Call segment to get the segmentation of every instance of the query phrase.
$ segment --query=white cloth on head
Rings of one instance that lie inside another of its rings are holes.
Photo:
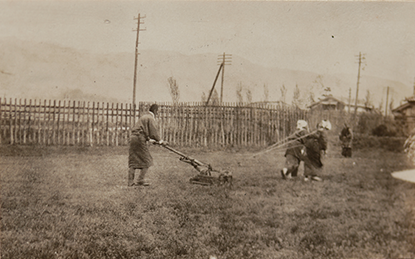
[[[306,129],[308,125],[308,123],[304,120],[298,120],[297,123],[297,129],[299,130]]]
[[[327,120],[322,120],[321,124],[320,122],[320,127],[327,130],[331,130],[332,128],[332,127],[331,123]]]

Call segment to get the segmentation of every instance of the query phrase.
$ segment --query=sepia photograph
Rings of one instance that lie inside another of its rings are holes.
[[[317,1],[101,0],[0,0],[0,198],[1,202],[0,257],[24,259],[167,258],[228,259],[232,258],[285,259],[313,258],[408,259],[415,257],[415,1]]]

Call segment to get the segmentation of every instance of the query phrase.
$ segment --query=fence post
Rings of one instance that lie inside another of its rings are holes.
[[[118,120],[118,103],[116,103],[115,108],[115,146],[118,146],[118,136],[119,138],[118,134],[119,136],[118,127],[119,127]]]
[[[9,124],[10,128],[9,132],[10,136],[10,144],[14,144],[14,135],[12,119],[13,118],[12,115],[12,98],[10,98],[9,109]]]
[[[86,103],[84,100],[82,103],[82,113],[81,124],[82,142],[82,146],[86,146],[87,144],[87,127],[85,118],[86,112]]]
[[[124,114],[123,103],[120,103],[120,112],[121,110],[120,117],[120,129],[121,133],[120,140],[120,144],[121,146],[124,145],[124,135],[126,127],[124,127],[123,122]]]
[[[100,135],[99,139],[100,145],[105,145],[104,142],[105,142],[104,138],[105,128],[105,103],[103,102],[102,101],[100,110],[101,114],[101,118],[100,129],[99,131]]]
[[[88,146],[92,146],[90,128],[90,103],[89,101],[85,104],[87,105],[86,108],[86,128],[85,133],[86,141],[85,145]]]
[[[60,124],[62,124],[61,128],[62,126],[62,145],[66,145],[66,100],[64,100],[63,103],[63,110],[62,115],[63,113],[62,123]]]
[[[3,135],[4,131],[3,114],[3,100],[4,99],[0,98],[0,146],[3,142]]]
[[[21,117],[22,115],[21,109],[22,105],[22,101],[20,97],[19,102],[19,103],[20,104],[16,105],[16,111],[17,111],[19,116],[18,125],[18,138],[16,138],[17,144],[21,144],[22,142],[22,124],[21,126],[22,119]]]
[[[92,105],[92,113],[91,130],[90,128],[91,136],[90,134],[91,143],[90,145],[92,146],[98,143],[94,143],[96,142],[96,133],[95,129],[96,125],[95,120],[95,102],[93,102]]]
[[[81,103],[79,100],[76,109],[74,103],[74,115],[76,118],[76,120],[74,124],[75,128],[75,132],[76,140],[75,142],[78,146],[80,142],[79,123],[80,125],[80,109]]]
[[[28,136],[27,134],[28,142],[30,144],[32,144],[33,135],[32,124],[31,126],[32,122],[32,116],[31,112],[32,108],[32,99],[30,99],[29,101],[28,118],[29,116],[28,123],[28,128],[27,132]]]
[[[73,101],[72,112],[72,117],[71,130],[71,134],[70,143],[73,145],[75,145],[75,107],[76,103],[77,102]]]
[[[53,112],[52,116],[53,114],[52,125],[52,145],[55,145],[56,143],[56,126],[55,128],[56,121],[55,123],[56,119],[56,100],[54,100],[53,103]]]
[[[108,126],[109,120],[109,104],[107,101],[106,117],[106,145],[109,146],[109,124]]]
[[[56,129],[57,128],[56,132],[57,138],[57,145],[60,145],[61,143],[61,139],[60,135],[61,137],[60,131],[61,125],[60,125],[61,109],[61,102],[59,99],[58,104],[57,110],[58,108],[57,117],[57,125]],[[56,111],[56,106],[55,109]]]

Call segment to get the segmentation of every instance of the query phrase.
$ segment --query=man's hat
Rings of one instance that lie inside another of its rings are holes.
[[[149,111],[153,112],[154,113],[158,112],[158,105],[156,104],[152,104],[149,109]]]

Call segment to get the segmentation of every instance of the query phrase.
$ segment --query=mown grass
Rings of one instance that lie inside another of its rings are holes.
[[[392,178],[390,172],[411,167],[404,154],[375,149],[356,151],[352,158],[342,158],[339,151],[333,148],[325,159],[324,182],[281,181],[278,171],[284,161],[283,152],[270,152],[255,158],[247,151],[218,151],[212,152],[187,149],[183,151],[198,159],[212,164],[215,168],[230,169],[234,174],[233,188],[197,186],[189,184],[187,180],[197,172],[189,166],[177,160],[178,156],[160,148],[152,147],[155,164],[148,174],[152,187],[126,188],[127,166],[127,148],[70,148],[2,147],[0,160],[1,180],[1,258],[209,258],[210,254],[221,258],[413,258],[415,254],[413,246],[415,242],[415,185]]]

